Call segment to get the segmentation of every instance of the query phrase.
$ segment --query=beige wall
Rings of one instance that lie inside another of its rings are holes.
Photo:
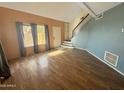
[[[69,40],[69,23],[65,23],[64,26],[65,31],[64,29],[65,32],[65,40]]]
[[[82,11],[78,14],[77,15],[69,24],[69,38],[73,37],[72,36],[72,32],[73,30],[81,20],[81,18],[87,14],[86,12]]]
[[[8,59],[9,60],[20,57],[19,48],[18,40],[16,30],[16,24],[14,24],[18,21],[26,23],[35,23],[40,25],[45,24],[47,24],[49,28],[50,38],[50,47],[52,48],[54,47],[53,42],[52,30],[52,26],[60,26],[62,30],[61,32],[62,36],[61,37],[63,43],[64,37],[64,22],[55,20],[48,18],[43,17],[34,15],[28,13],[16,11],[11,9],[5,8],[0,7],[0,20],[3,20],[0,23],[0,34],[2,41],[4,49]],[[27,48],[27,55],[33,54],[33,48],[31,47],[32,48]],[[42,45],[42,47],[39,46],[42,51],[45,51],[45,45]]]

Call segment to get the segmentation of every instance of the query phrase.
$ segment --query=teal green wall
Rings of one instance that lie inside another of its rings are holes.
[[[122,4],[117,6],[111,9],[104,13],[104,15],[102,19],[97,20],[97,21],[93,18],[86,24],[82,27],[81,31],[72,39],[72,41],[76,47],[83,48],[87,49],[88,50],[97,56],[102,59],[104,59],[104,54],[105,50],[116,54],[119,55],[119,59],[118,64],[116,68],[122,72],[124,73],[124,32],[122,33],[121,29],[124,28],[124,3]]]

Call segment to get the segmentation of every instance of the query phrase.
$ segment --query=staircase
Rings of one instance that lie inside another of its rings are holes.
[[[69,40],[65,40],[61,46],[61,47],[66,48],[74,48],[74,47],[71,41]]]
[[[72,38],[79,32],[83,25],[89,21],[91,17],[90,18],[89,12],[86,16],[81,18],[81,20],[73,30],[72,32],[72,36],[70,40],[66,40],[62,43],[61,47],[66,48],[74,48],[73,43],[71,41]]]

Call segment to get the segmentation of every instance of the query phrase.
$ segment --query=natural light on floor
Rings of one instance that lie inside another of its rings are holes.
[[[47,58],[48,57],[44,56],[40,58],[39,59],[39,60],[41,68],[45,68],[48,67],[48,63]]]
[[[55,56],[63,53],[65,52],[62,50],[56,50],[58,51],[51,52],[47,55],[51,56]]]

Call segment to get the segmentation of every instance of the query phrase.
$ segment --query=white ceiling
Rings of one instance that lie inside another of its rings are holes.
[[[65,2],[61,3],[63,2],[56,3],[54,2],[44,3],[46,2],[42,3],[44,2],[33,3],[35,2],[29,3],[30,2],[26,3],[14,3],[10,2],[12,3],[0,3],[0,6],[3,7],[11,8],[12,9],[26,12],[31,13],[33,14],[42,16],[52,18],[57,20],[66,21],[64,22],[69,22],[75,18],[81,11],[84,11],[85,13],[84,9],[81,8],[77,3]],[[94,2],[95,3],[91,2],[88,2],[87,5],[97,14],[98,14],[107,10],[119,4],[121,3],[113,2],[98,2],[100,3]]]
[[[118,5],[119,4],[121,3],[119,2],[87,2],[87,5],[94,11],[96,15],[106,11]]]
[[[47,3],[43,2],[38,3],[34,2],[36,3],[32,2],[34,3],[26,3],[22,2],[24,3],[0,3],[0,7],[1,6],[17,10],[26,12],[31,13],[33,14],[42,16],[52,18],[57,20],[66,21],[64,22],[69,22],[76,17],[77,14],[81,12],[81,8],[75,3],[70,3],[72,2],[66,3],[57,3],[53,2],[55,3],[49,3],[51,2]]]

